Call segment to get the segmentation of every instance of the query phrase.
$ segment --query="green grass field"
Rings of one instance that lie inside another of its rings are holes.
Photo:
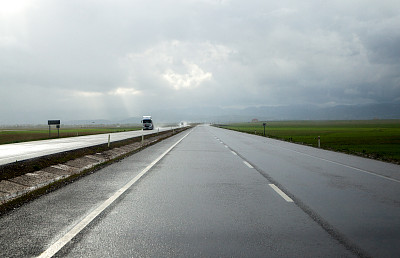
[[[39,140],[58,138],[58,133],[54,126],[51,130],[51,134],[50,138],[48,128],[44,129],[29,128],[17,129],[14,128],[10,129],[0,129],[0,144],[4,144],[21,142]],[[113,128],[111,127],[107,128],[99,127],[94,128],[60,128],[60,137],[72,137],[88,135],[119,132],[128,131],[141,130],[141,127],[117,127]]]
[[[317,147],[318,143],[317,137],[321,136],[321,148],[387,161],[400,164],[400,120],[365,120],[361,121],[283,121],[267,122],[266,131],[266,135],[269,137]],[[264,130],[262,121],[258,123],[246,123],[223,125],[219,127],[255,134],[263,135]]]

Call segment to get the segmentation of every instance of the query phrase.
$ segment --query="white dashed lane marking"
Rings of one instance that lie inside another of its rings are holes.
[[[243,161],[244,164],[250,168],[255,168],[253,166],[246,161]]]
[[[292,202],[294,201],[281,190],[275,185],[273,184],[269,184],[270,187],[277,193],[286,201],[288,202]],[[249,168],[253,169],[254,168],[251,164],[244,160],[242,160],[245,165]],[[236,156],[238,156],[238,155],[235,151],[231,150],[231,153]],[[218,139],[222,145],[223,143],[225,147],[226,148],[230,148],[220,140]]]
[[[276,192],[284,199],[288,202],[292,202],[294,201],[281,190],[275,185],[273,184],[269,184],[270,187]]]

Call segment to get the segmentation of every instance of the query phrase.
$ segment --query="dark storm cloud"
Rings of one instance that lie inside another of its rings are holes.
[[[62,114],[67,120],[78,117],[103,118],[137,116],[155,106],[159,108],[224,107],[240,107],[270,105],[315,104],[319,105],[356,104],[400,101],[400,33],[400,4],[396,1],[283,1],[235,1],[199,0],[177,1],[103,1],[51,0],[13,1],[3,0],[0,7],[0,90],[2,101],[0,121],[21,121],[28,117],[43,117]]]

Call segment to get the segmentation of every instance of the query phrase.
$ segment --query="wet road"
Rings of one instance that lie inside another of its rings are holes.
[[[82,257],[192,256],[277,257],[349,257],[358,256],[393,257],[399,255],[400,233],[400,218],[398,166],[305,147],[206,126],[198,126],[184,138],[185,132],[157,144],[54,192],[40,198],[0,218],[1,257],[16,256],[36,256],[49,249],[56,248],[57,256]],[[67,240],[61,246],[55,247],[54,243],[69,234],[74,234],[71,241]],[[73,231],[94,213],[98,213],[78,232]],[[116,192],[115,201],[110,201]],[[96,210],[100,205],[104,211]]]
[[[0,165],[2,165],[14,162],[43,156],[56,153],[88,147],[108,143],[108,138],[110,134],[110,142],[113,142],[143,135],[151,134],[157,131],[164,131],[172,129],[170,128],[156,128],[155,130],[143,131],[134,131],[106,134],[72,137],[56,139],[36,141],[0,145]]]

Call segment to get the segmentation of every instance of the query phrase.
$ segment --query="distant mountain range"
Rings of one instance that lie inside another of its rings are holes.
[[[320,107],[311,105],[275,106],[249,107],[243,109],[235,108],[203,107],[199,108],[179,109],[165,109],[152,112],[153,120],[159,123],[179,123],[180,121],[195,122],[212,122],[216,123],[239,122],[245,122],[250,121],[255,118],[261,121],[290,120],[358,120],[381,119],[400,119],[400,103],[386,103],[382,104],[354,105],[341,105],[329,107]],[[65,124],[139,124],[142,117],[132,117],[121,120],[81,120],[62,122]]]
[[[358,105],[342,105],[330,107],[321,107],[310,105],[284,106],[270,107],[251,107],[242,110],[236,113],[247,120],[253,118],[257,118],[260,120],[357,120],[380,119],[400,119],[400,103],[392,104],[380,104]]]

